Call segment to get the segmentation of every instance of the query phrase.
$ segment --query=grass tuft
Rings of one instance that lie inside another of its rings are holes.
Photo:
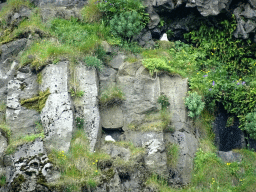
[[[99,102],[102,107],[111,106],[111,105],[120,104],[125,98],[123,93],[119,87],[115,86],[111,86],[109,87],[105,90],[104,90],[100,96],[100,98]]]
[[[89,147],[89,142],[87,138],[86,133],[81,128],[74,133],[71,143],[70,150],[66,153],[63,151],[59,151],[53,150],[49,156],[50,161],[58,167],[61,172],[61,176],[60,180],[55,183],[50,184],[56,186],[67,186],[74,185],[78,192],[82,186],[87,185],[87,187],[92,188],[98,185],[100,181],[101,171],[98,167],[98,162],[110,159],[110,157],[104,153],[94,152],[90,152]]]

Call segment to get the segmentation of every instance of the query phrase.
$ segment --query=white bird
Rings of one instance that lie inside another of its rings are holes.
[[[115,142],[115,140],[109,135],[108,134],[105,138],[105,141],[110,141]]]
[[[167,35],[168,34],[164,33],[161,38],[160,41],[169,41],[167,37]]]

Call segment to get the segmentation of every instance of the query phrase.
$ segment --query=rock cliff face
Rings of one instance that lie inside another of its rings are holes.
[[[131,189],[138,191],[142,190],[145,179],[138,179],[147,172],[153,172],[165,177],[174,185],[187,185],[190,181],[190,176],[193,166],[193,157],[197,149],[198,141],[194,134],[194,129],[188,119],[184,102],[188,87],[187,80],[180,77],[161,74],[152,78],[149,73],[142,65],[140,61],[133,63],[124,62],[121,53],[112,59],[112,66],[106,66],[100,73],[81,64],[77,66],[74,72],[79,89],[84,92],[83,96],[73,100],[70,93],[70,71],[69,61],[62,61],[56,64],[47,65],[41,72],[41,84],[37,83],[37,75],[27,67],[17,68],[18,63],[13,61],[10,69],[2,67],[1,71],[3,75],[6,70],[9,76],[2,76],[3,82],[2,90],[6,90],[2,97],[6,104],[6,120],[10,127],[14,138],[22,135],[37,134],[36,123],[41,120],[45,135],[44,140],[37,140],[32,143],[21,145],[13,155],[6,155],[2,165],[6,172],[7,178],[7,191],[17,187],[22,191],[33,191],[37,188],[42,188],[42,191],[47,191],[45,187],[38,184],[41,174],[48,182],[57,179],[59,175],[47,158],[47,150],[54,149],[66,152],[69,150],[72,134],[75,129],[75,117],[84,118],[84,130],[88,136],[91,151],[103,150],[114,158],[119,157],[128,162],[132,159],[130,150],[104,141],[105,135],[111,135],[116,142],[123,141],[133,142],[134,146],[145,149],[145,154],[134,160],[137,166],[144,166],[137,170],[133,168],[113,167],[116,173],[109,183],[105,183],[96,190],[104,191],[106,187],[115,191],[125,191]],[[99,108],[99,96],[100,88],[103,92],[108,86],[117,86],[122,90],[125,97],[124,101],[119,104]],[[168,109],[171,117],[169,126],[173,128],[172,133],[158,128],[162,121],[158,118],[147,119],[149,115],[159,116],[160,105],[156,101],[161,94],[165,94],[171,103]],[[41,112],[21,106],[21,99],[28,99],[41,92],[48,91],[49,95]],[[176,144],[180,147],[177,165],[170,167],[167,161],[167,147],[171,144]],[[124,171],[126,175],[124,182],[122,176]],[[125,169],[122,173],[117,169]],[[17,184],[17,180],[22,181],[21,184]],[[103,128],[106,132],[101,134]],[[3,64],[8,61],[2,60]],[[6,144],[2,145],[6,148]]]
[[[139,60],[133,63],[125,62],[126,55],[120,52],[100,71],[86,67],[82,62],[73,69],[71,65],[71,61],[65,60],[49,64],[39,72],[31,69],[29,65],[20,68],[18,55],[32,42],[26,37],[1,45],[0,78],[0,100],[6,105],[6,109],[0,112],[1,119],[5,116],[6,122],[10,127],[13,139],[26,135],[41,134],[36,125],[40,121],[42,125],[45,137],[42,139],[38,138],[32,142],[19,145],[12,153],[7,155],[6,152],[9,142],[6,135],[0,131],[0,174],[6,176],[6,184],[0,191],[58,191],[42,184],[56,182],[61,174],[48,158],[49,152],[53,149],[66,152],[70,149],[73,134],[77,129],[77,119],[83,119],[82,129],[88,136],[90,152],[105,151],[113,160],[118,159],[127,162],[127,166],[117,165],[112,162],[99,162],[99,167],[103,173],[112,171],[109,178],[102,179],[102,183],[95,187],[94,191],[154,191],[153,189],[145,187],[145,181],[150,173],[155,173],[165,178],[171,186],[183,186],[189,184],[193,167],[193,159],[199,145],[199,135],[196,128],[188,118],[184,100],[188,90],[188,84],[187,79],[163,73],[152,77]],[[144,2],[151,19],[149,24],[138,37],[139,43],[147,48],[153,46],[152,37],[160,38],[161,34],[169,29],[174,30],[174,38],[179,38],[184,33],[197,27],[196,22],[207,16],[214,16],[226,11],[230,14],[234,13],[239,24],[234,36],[247,39],[250,33],[255,32],[255,9],[256,3],[252,0],[245,4],[237,5],[230,0],[220,1],[180,0],[176,1],[168,0],[145,0]],[[51,17],[56,16],[64,18],[78,17],[76,10],[84,5],[87,1],[55,0],[34,0],[35,5],[42,8],[42,18],[45,22]],[[118,87],[122,92],[124,96],[123,100],[107,106],[99,105],[101,95],[107,88]],[[160,104],[156,101],[161,95],[165,95],[170,103],[165,112],[168,116],[166,129],[162,129],[163,123]],[[177,17],[172,23],[159,28],[160,16],[167,17],[182,9],[185,10],[181,17]],[[219,120],[216,126],[223,129],[216,128],[217,143],[223,144],[222,135],[227,119],[223,113],[219,118],[224,117],[223,122]],[[11,16],[10,23],[30,15],[29,10],[22,10]],[[144,151],[135,156],[131,149],[116,143],[129,142],[133,144],[135,148],[140,148]],[[71,88],[74,81],[83,93],[82,97],[74,98],[71,92]],[[38,97],[39,109],[21,104],[34,97]],[[178,146],[178,156],[175,163],[169,163],[173,158],[169,153],[170,146]],[[234,147],[244,147],[240,131],[236,128],[234,133],[240,135],[234,141],[238,142]],[[239,159],[236,155],[220,153],[224,158]],[[227,151],[233,148],[229,146],[220,145],[220,150]],[[111,136],[113,142],[105,142],[106,136]],[[247,22],[242,20],[241,16],[247,18]],[[40,99],[46,101],[40,105]],[[39,95],[45,93],[44,97]],[[226,144],[234,140],[229,140]]]

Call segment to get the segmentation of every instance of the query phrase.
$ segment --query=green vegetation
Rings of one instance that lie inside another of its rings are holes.
[[[4,134],[8,140],[10,139],[11,135],[11,130],[9,126],[4,122],[3,121],[0,125],[0,129],[3,135]]]
[[[101,60],[94,56],[86,56],[85,58],[85,62],[86,66],[91,67],[93,67],[100,70],[102,69],[103,64]]]
[[[256,112],[252,112],[254,113],[248,113],[245,118],[246,119],[244,128],[242,129],[244,130],[249,134],[251,138],[256,139]]]
[[[100,0],[98,4],[97,5],[100,11],[103,15],[104,21],[108,23],[115,15],[119,15],[128,11],[135,11],[139,14],[142,19],[142,22],[141,20],[143,27],[144,25],[145,27],[149,20],[148,14],[146,12],[145,14],[145,9],[140,0],[136,1],[132,0],[107,0],[109,1]]]
[[[0,112],[4,112],[6,109],[6,105],[4,101],[1,101],[0,104]]]
[[[187,94],[189,94],[185,99],[185,105],[188,107],[189,111],[189,112],[188,116],[194,119],[195,118],[199,116],[203,110],[205,105],[206,104],[202,101],[202,97],[196,92],[190,92]]]
[[[5,176],[1,176],[0,179],[0,187],[3,187],[6,183],[6,177]]]
[[[158,99],[157,101],[160,105],[161,104],[162,111],[164,109],[165,109],[170,105],[169,100],[166,95],[162,94],[161,94]]]
[[[0,14],[0,27],[2,28],[6,28],[7,26],[6,27],[7,22],[6,22],[8,15],[13,13],[13,12],[18,10],[22,7],[25,7],[32,8],[33,6],[30,2],[29,0],[7,0],[7,1],[6,5],[2,7]]]
[[[98,162],[110,159],[110,157],[104,153],[94,152],[90,152],[89,147],[89,142],[83,129],[78,129],[74,134],[71,142],[71,146],[68,152],[66,153],[63,151],[52,151],[49,157],[50,161],[58,167],[61,172],[61,179],[56,183],[49,184],[51,185],[59,187],[63,186],[74,187],[76,192],[82,189],[80,188],[85,185],[92,188],[98,185],[100,181],[101,172],[98,166]]]
[[[50,92],[48,88],[46,91],[42,92],[40,91],[38,95],[28,99],[24,99],[20,101],[21,105],[27,108],[37,110],[39,112],[41,112],[45,105],[47,99],[50,94]]]
[[[97,0],[89,0],[88,3],[88,5],[82,8],[81,13],[83,17],[83,19],[86,23],[90,23],[99,22],[101,19],[102,18],[102,14],[99,9],[97,5]]]
[[[175,168],[178,162],[179,152],[179,145],[174,143],[169,143],[171,144],[166,145],[167,163],[167,165],[172,168]]]
[[[83,97],[84,93],[84,91],[80,91],[76,90],[73,88],[71,90],[70,88],[71,97],[76,97],[80,98]]]
[[[23,36],[28,36],[26,35],[30,34],[34,35],[37,34],[43,37],[49,37],[50,35],[46,26],[42,23],[40,15],[40,11],[38,9],[34,9],[30,19],[26,19],[22,21],[19,25],[12,30],[11,30],[8,28],[4,31],[2,36],[0,38],[0,43],[4,44],[19,38]]]
[[[110,86],[101,93],[99,100],[100,105],[103,107],[114,105],[117,105],[121,103],[125,98],[123,93],[119,87],[117,86]]]
[[[79,129],[83,129],[84,125],[84,119],[80,117],[78,117],[75,119],[76,125],[76,127]]]
[[[251,137],[255,138],[255,126],[256,84],[255,78],[256,72],[255,48],[256,44],[248,40],[234,39],[232,35],[236,27],[235,18],[220,23],[220,28],[214,28],[203,22],[200,29],[184,35],[188,42],[193,43],[194,47],[179,41],[171,42],[157,42],[157,49],[143,49],[130,40],[148,23],[148,16],[145,12],[141,2],[132,0],[113,0],[103,1],[89,0],[89,4],[82,9],[83,21],[58,19],[54,19],[46,25],[42,23],[39,10],[34,10],[30,19],[23,20],[18,26],[7,26],[6,18],[9,14],[23,6],[32,7],[28,0],[8,0],[6,6],[0,11],[0,21],[1,31],[0,43],[6,43],[27,35],[37,36],[37,40],[26,50],[22,53],[20,61],[21,67],[28,64],[39,72],[45,65],[68,59],[73,66],[80,61],[85,61],[86,65],[100,69],[103,63],[107,63],[106,54],[100,44],[104,40],[113,46],[117,46],[126,53],[130,53],[129,62],[136,62],[138,57],[134,54],[141,53],[143,65],[148,69],[151,75],[164,71],[171,74],[178,74],[184,77],[188,77],[191,93],[186,102],[197,130],[200,134],[200,148],[196,154],[191,184],[183,189],[171,189],[165,179],[153,174],[148,180],[146,184],[152,186],[160,191],[209,191],[213,192],[218,191],[255,191],[256,186],[255,182],[256,156],[254,152],[245,149],[233,151],[243,154],[244,158],[241,163],[233,162],[224,162],[216,156],[216,148],[213,143],[214,137],[211,124],[214,119],[213,113],[216,108],[216,103],[222,103],[231,116],[228,121],[227,126],[231,126],[235,120],[231,117],[239,116],[241,129],[246,131]],[[60,180],[53,185],[64,186],[67,191],[79,191],[81,187],[85,185],[92,188],[100,184],[102,173],[98,167],[99,162],[109,160],[109,156],[100,152],[91,153],[88,148],[89,144],[83,129],[84,120],[79,117],[75,119],[78,130],[74,135],[69,152],[53,151],[50,156],[51,161],[58,167],[62,175]],[[169,105],[166,97],[162,96],[158,102],[162,105],[162,110],[146,114],[144,123],[140,125],[130,125],[130,130],[149,131],[175,131],[170,125],[170,114],[165,108]],[[17,138],[11,138],[11,132],[7,125],[3,123],[0,127],[1,131],[9,138],[9,144],[6,154],[14,152],[17,146],[34,140],[39,137],[44,138],[43,126],[38,125],[39,129],[38,133]],[[122,102],[125,98],[123,93],[116,85],[106,89],[100,96],[100,105],[105,107]],[[44,92],[32,98],[21,101],[21,105],[41,111],[50,92]],[[175,168],[179,152],[178,145],[170,144],[166,146],[168,165]],[[134,147],[133,143],[117,142],[115,144],[129,149],[134,156],[142,153],[143,149]],[[74,79],[71,94],[79,98],[83,93],[76,88]],[[126,165],[132,166],[132,161],[125,162],[119,159],[113,165]],[[38,82],[42,82],[42,75],[38,72]],[[108,176],[113,177],[113,169],[109,169]],[[0,177],[0,187],[6,178]],[[169,38],[173,35],[173,31],[167,31]],[[5,106],[1,104],[0,111],[5,111]],[[121,23],[117,22],[117,16],[121,17]],[[132,18],[140,19],[139,23]],[[129,16],[132,21],[127,22]]]
[[[143,28],[143,27],[141,24],[141,18],[139,14],[136,11],[128,12],[129,11],[122,13],[119,15],[115,15],[110,21],[110,27],[113,35],[114,35],[121,38],[126,40],[129,42],[131,42],[133,36],[137,35]]]
[[[175,130],[170,124],[171,118],[169,110],[165,109],[158,111],[153,111],[146,114],[144,120],[142,124],[131,124],[127,127],[131,130],[136,131],[140,131],[145,132],[150,131],[163,132],[161,131],[168,132],[174,132]]]

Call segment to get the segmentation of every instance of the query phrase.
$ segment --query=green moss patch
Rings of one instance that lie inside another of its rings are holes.
[[[21,100],[21,105],[27,108],[36,110],[40,112],[44,108],[45,104],[45,103],[47,99],[50,94],[50,92],[48,88],[47,90],[43,92],[39,92],[39,95],[32,98],[26,99]]]

